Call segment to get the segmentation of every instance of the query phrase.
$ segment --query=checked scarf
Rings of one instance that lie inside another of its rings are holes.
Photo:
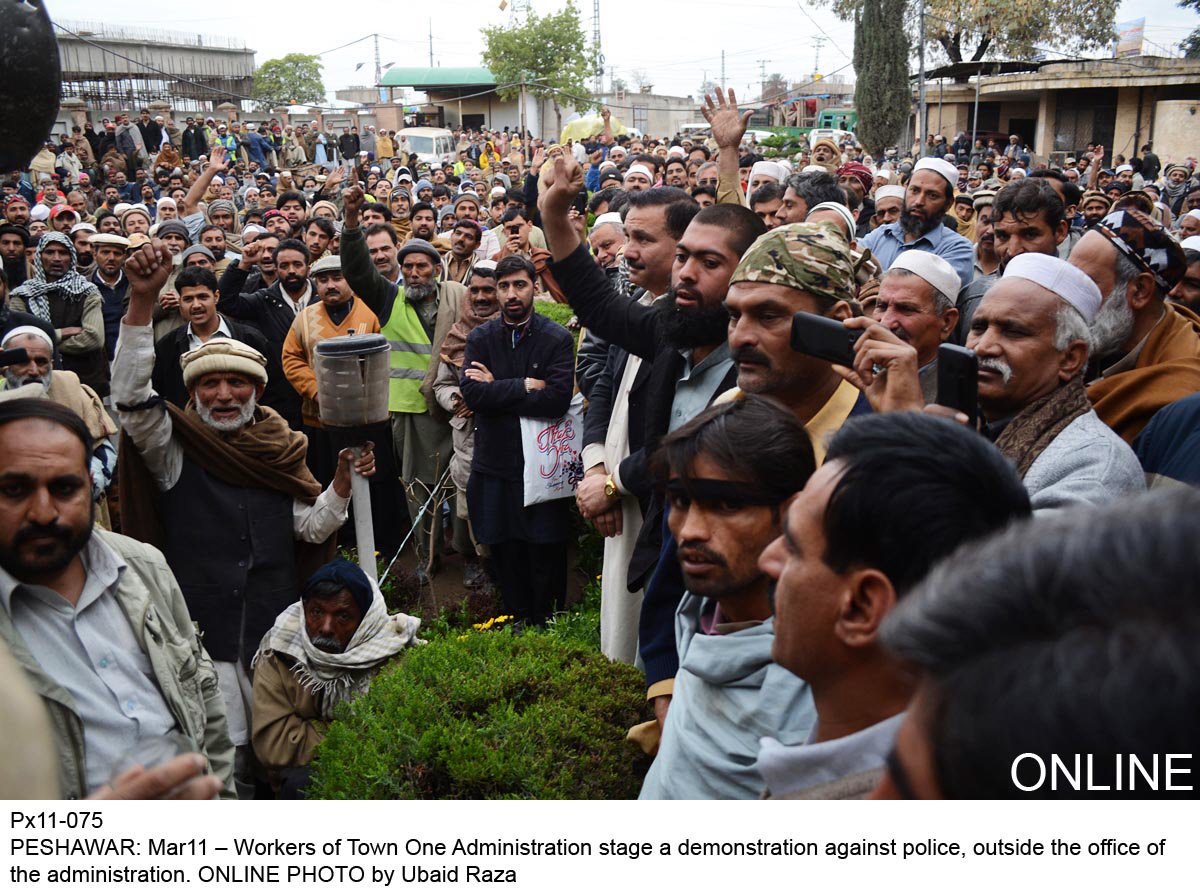
[[[323,718],[331,719],[334,706],[365,693],[378,667],[407,646],[420,643],[415,634],[421,622],[418,618],[401,613],[388,615],[380,588],[372,581],[373,600],[345,651],[339,654],[326,652],[314,646],[307,633],[302,602],[298,600],[279,615],[255,657],[253,663],[270,654],[286,655],[295,662],[294,670],[302,685],[312,692]]]
[[[51,231],[43,235],[34,259],[35,275],[13,290],[12,297],[23,298],[31,313],[48,323],[52,323],[50,310],[46,295],[61,290],[70,301],[81,300],[96,288],[76,271],[77,259],[75,249],[70,239],[64,234]],[[50,243],[57,243],[66,247],[70,253],[71,265],[66,274],[58,280],[47,281],[41,254]]]

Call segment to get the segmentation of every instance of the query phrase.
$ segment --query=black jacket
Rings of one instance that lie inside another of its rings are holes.
[[[180,358],[189,350],[188,329],[186,323],[159,339],[155,345],[155,361],[152,376],[152,381],[155,392],[169,402],[179,407],[185,407],[189,399],[189,394],[183,379]],[[225,317],[226,324],[233,339],[243,342],[264,354],[267,358],[268,385],[261,401],[264,405],[275,408],[271,401],[272,383],[278,391],[279,383],[285,381],[278,359],[274,359],[266,340],[258,329]]]
[[[488,383],[477,382],[464,376],[461,382],[462,397],[475,414],[475,446],[472,463],[472,471],[510,481],[522,481],[524,461],[518,419],[523,416],[555,420],[565,414],[571,402],[574,379],[573,337],[565,328],[535,312],[526,332],[514,348],[511,342],[512,331],[499,316],[479,326],[468,335],[463,369],[471,369],[474,362],[481,362],[492,374],[495,381]],[[541,379],[547,383],[544,389],[526,392],[525,378]]]
[[[353,134],[343,134],[338,139],[338,149],[344,161],[353,162],[357,161],[357,155],[361,148],[359,135]]]
[[[182,145],[181,151],[183,156],[193,160],[197,159],[201,154],[207,154],[207,139],[203,128],[195,124],[184,128],[181,139]]]
[[[620,477],[626,490],[646,499],[643,525],[629,566],[628,587],[634,591],[641,588],[657,562],[661,546],[662,501],[654,492],[648,463],[668,430],[676,383],[684,371],[685,358],[668,344],[663,331],[662,309],[657,305],[645,306],[621,296],[582,244],[568,257],[549,265],[581,323],[599,336],[630,353],[645,358],[644,397],[639,397],[640,408],[631,407],[629,424],[632,444],[636,425],[640,427],[641,449],[627,457],[620,466]],[[735,366],[717,390],[718,394],[737,384]]]
[[[264,337],[269,350],[264,352],[277,370],[281,368],[282,348],[295,316],[291,303],[283,297],[281,281],[277,280],[272,286],[253,292],[241,292],[249,273],[232,263],[221,277],[218,310],[222,315],[255,326]],[[275,382],[269,381],[263,400],[283,416],[294,430],[301,430],[301,397],[280,373]]]
[[[587,410],[584,422],[584,444],[604,443],[611,417],[614,397],[624,376],[630,354],[616,345],[609,345],[606,360],[588,398]],[[622,461],[620,473],[624,484],[623,474],[640,462],[640,458],[627,466],[626,462],[640,452],[645,443],[645,409],[646,391],[652,368],[652,363],[643,362],[633,380],[628,399],[628,437],[630,454],[626,461]],[[638,498],[642,511],[646,511],[650,495],[649,491],[633,494]]]

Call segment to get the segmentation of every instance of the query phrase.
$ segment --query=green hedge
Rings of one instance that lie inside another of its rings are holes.
[[[544,631],[491,629],[445,636],[408,651],[376,679],[367,695],[340,709],[315,757],[310,798],[450,798],[473,799],[510,798],[562,799],[635,798],[649,762],[636,747],[623,740],[628,728],[648,718],[641,674],[631,666],[608,661],[602,654],[576,644],[579,630]]]
[[[535,300],[534,307],[537,312],[566,327],[575,315],[573,310],[569,305],[546,300]]]

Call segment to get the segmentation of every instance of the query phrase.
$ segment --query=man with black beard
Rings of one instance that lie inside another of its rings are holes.
[[[25,226],[13,223],[5,223],[0,226],[0,259],[3,263],[3,269],[10,288],[16,288],[25,282],[29,275],[29,268],[26,252],[31,237]]]
[[[966,287],[974,278],[974,246],[969,240],[945,227],[942,220],[950,209],[959,176],[957,168],[945,160],[929,157],[918,161],[907,186],[901,218],[898,222],[879,227],[860,240],[859,247],[869,249],[885,272],[902,251],[913,249],[927,251],[947,259]]]
[[[611,406],[617,406],[626,388],[627,420],[619,416],[604,422],[588,418],[584,443],[604,443],[603,453],[585,453],[585,466],[594,461],[576,496],[582,512],[609,536],[624,531],[626,519],[646,519],[628,556],[624,577],[619,567],[602,579],[613,580],[614,603],[602,611],[602,646],[628,661],[639,636],[630,619],[639,616],[638,599],[629,600],[627,591],[638,592],[656,564],[662,538],[662,500],[651,489],[648,462],[662,437],[690,420],[736,380],[725,337],[728,320],[722,305],[729,276],[743,252],[766,228],[756,215],[740,205],[716,205],[698,212],[695,202],[681,190],[668,187],[647,190],[632,196],[625,221],[627,258],[633,278],[650,290],[668,285],[666,297],[649,306],[621,299],[582,245],[567,216],[575,177],[583,176],[572,161],[556,162],[555,182],[542,201],[543,228],[555,260],[550,267],[583,324],[630,355],[621,366],[620,356],[609,357]],[[668,284],[648,277],[667,258],[674,258]],[[593,394],[589,417],[606,403],[599,383]],[[606,460],[601,466],[592,459],[601,455]]]
[[[273,284],[255,291],[243,291],[251,271],[261,259],[270,242],[256,241],[246,246],[238,263],[229,265],[219,280],[220,296],[217,309],[221,314],[252,325],[262,333],[272,354],[272,360],[281,362],[283,346],[296,315],[310,303],[314,293],[308,277],[309,270],[308,249],[302,241],[286,239],[279,242],[271,252],[277,276]],[[263,402],[281,415],[295,431],[302,428],[301,398],[284,376],[277,376],[268,380]]]

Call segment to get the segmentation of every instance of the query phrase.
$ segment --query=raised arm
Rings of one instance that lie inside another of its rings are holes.
[[[745,134],[752,111],[738,112],[734,90],[730,87],[725,96],[718,87],[715,104],[712,96],[706,96],[702,112],[712,131],[713,138],[718,147],[718,202],[746,205],[746,199],[741,187],[738,162],[741,141]]]
[[[179,212],[182,218],[197,212],[199,203],[207,191],[214,177],[228,170],[229,164],[225,148],[216,144],[211,151],[209,164],[195,181],[184,198],[182,207]]]
[[[172,257],[164,243],[156,239],[130,253],[124,268],[129,283],[128,306],[121,323],[121,332],[112,367],[112,396],[120,415],[121,424],[133,440],[160,489],[167,490],[177,482],[182,469],[182,450],[172,438],[173,430],[170,417],[161,401],[156,401],[151,382],[155,358],[152,321],[157,298],[172,269]]]

